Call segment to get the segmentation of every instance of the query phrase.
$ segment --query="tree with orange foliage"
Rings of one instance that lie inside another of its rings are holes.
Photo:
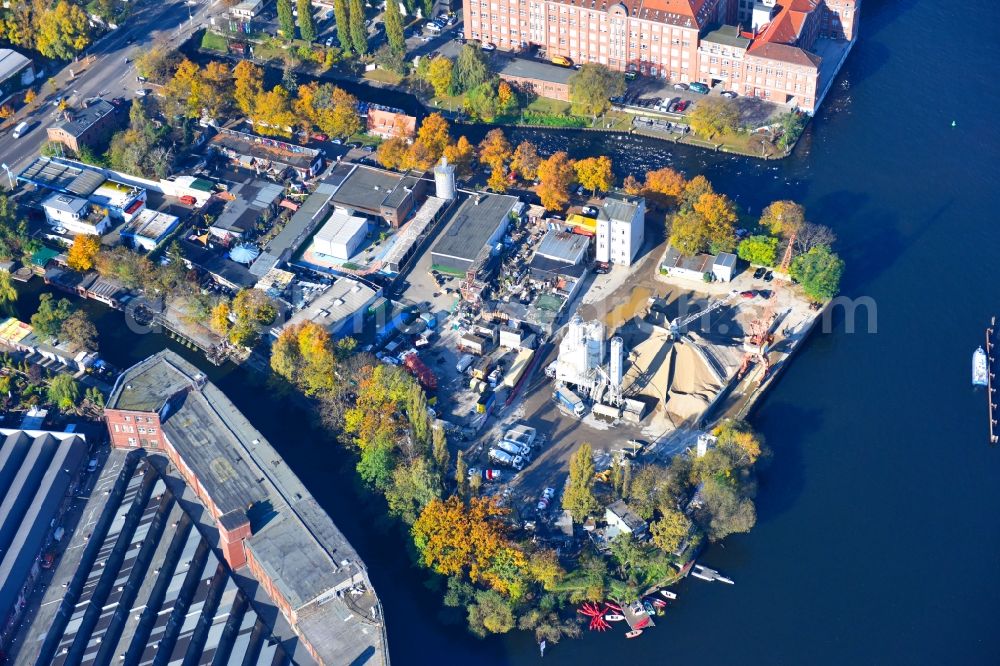
[[[643,190],[644,195],[659,205],[668,206],[675,205],[684,189],[685,180],[680,173],[668,167],[664,167],[647,173]]]
[[[404,161],[403,168],[409,168],[428,169],[434,166],[440,159],[451,140],[448,123],[440,113],[434,113],[425,118],[421,124],[409,153],[408,158]]]
[[[512,157],[510,166],[522,180],[531,181],[536,179],[541,160],[538,154],[536,146],[532,143],[528,141],[522,141],[517,147]]]
[[[706,228],[706,234],[713,253],[724,252],[731,252],[735,247],[735,224],[738,218],[733,202],[726,196],[714,193],[707,193],[702,195],[693,206],[694,212],[701,217]]]
[[[83,272],[91,270],[95,265],[96,258],[100,250],[101,244],[100,237],[96,235],[80,234],[75,237],[72,245],[67,255],[67,263],[71,269]]]
[[[582,159],[576,162],[574,166],[578,182],[585,188],[591,190],[594,196],[598,191],[609,191],[613,184],[612,163],[610,158],[604,155]]]
[[[426,505],[412,528],[412,534],[423,564],[444,575],[467,574],[472,582],[484,582],[502,594],[510,594],[518,588],[522,570],[527,566],[524,553],[506,539],[506,529],[503,520],[508,511],[497,505],[493,498],[473,498],[467,506],[455,495],[446,500],[434,499]]]
[[[622,187],[626,194],[633,195],[633,196],[643,194],[644,189],[642,184],[634,175],[630,174],[624,179]]]
[[[400,169],[406,160],[409,147],[405,139],[398,137],[393,137],[381,143],[376,152],[376,159],[380,165],[388,169]]]
[[[570,196],[569,189],[576,176],[572,161],[565,151],[559,151],[540,163],[538,170],[538,177],[540,184],[537,190],[542,206],[551,211],[561,210],[568,204]]]

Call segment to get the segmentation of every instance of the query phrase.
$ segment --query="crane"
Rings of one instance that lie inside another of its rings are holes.
[[[689,315],[683,318],[679,318],[673,321],[670,325],[671,336],[675,338],[679,337],[681,329],[696,320],[730,303],[736,296],[738,292],[734,290],[724,298],[714,301],[708,305],[705,309]]]

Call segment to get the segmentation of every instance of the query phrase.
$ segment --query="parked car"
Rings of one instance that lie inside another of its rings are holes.
[[[753,273],[753,278],[758,280],[763,278],[767,272],[766,268],[760,267]]]
[[[555,493],[555,489],[552,487],[546,487],[543,492],[543,497],[550,500],[554,498]]]
[[[774,276],[772,271],[767,271],[763,278],[765,282],[770,282],[773,280]]]
[[[424,29],[434,32],[440,32],[442,28],[437,24],[432,22],[426,25]]]
[[[675,111],[678,113],[684,112],[691,104],[691,102],[687,100],[681,100],[677,105]]]
[[[592,206],[584,206],[582,209],[582,214],[589,217],[593,217],[597,216],[599,211],[596,207]]]
[[[739,95],[734,91],[722,91],[721,96],[732,99],[737,97]]]
[[[41,568],[46,569],[51,569],[53,566],[55,558],[55,554],[51,552],[47,552],[43,557],[41,563]]]
[[[496,45],[492,43],[486,43],[481,45],[481,50],[489,52],[492,51],[496,50]]]
[[[711,90],[708,86],[703,83],[699,82],[693,82],[689,84],[689,89],[694,92],[701,94],[707,94]]]
[[[751,299],[755,297],[757,293],[753,290],[747,290],[740,293],[740,296],[745,299]]]
[[[627,71],[624,75],[625,80],[630,81],[636,80],[637,76],[638,76],[636,72],[632,71]]]
[[[683,83],[676,83],[673,85],[673,89],[678,90],[684,91],[688,90],[688,85],[687,85]]]

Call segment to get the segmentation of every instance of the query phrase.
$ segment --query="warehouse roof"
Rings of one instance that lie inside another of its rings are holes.
[[[368,223],[366,218],[349,214],[340,210],[335,210],[330,216],[314,237],[314,241],[322,241],[328,243],[346,243],[353,239],[360,229],[367,228]]]
[[[15,605],[35,563],[39,558],[62,502],[87,452],[87,446],[82,436],[71,433],[0,429],[0,622],[5,621]]]
[[[469,261],[474,261],[484,247],[500,226],[506,222],[512,210],[519,200],[516,196],[481,193],[468,198],[458,209],[433,248],[432,254]]]
[[[339,205],[378,215],[382,205],[399,205],[386,203],[393,191],[400,185],[404,178],[401,174],[374,168],[356,165],[347,173],[343,173],[347,165],[341,164],[335,171],[337,189],[331,200]]]
[[[6,81],[9,78],[31,63],[30,59],[15,51],[5,48],[0,50],[0,82]]]
[[[101,171],[84,166],[44,157],[38,157],[18,175],[18,179],[48,188],[71,193],[81,197],[89,197],[107,180]]]
[[[586,252],[589,245],[589,237],[583,235],[570,233],[555,229],[550,229],[542,239],[536,251],[537,255],[571,264],[579,263]]]
[[[310,321],[320,324],[332,331],[337,331],[363,308],[367,307],[379,294],[378,290],[359,280],[345,277],[341,277],[301,310],[297,312],[281,327],[272,331],[276,334],[283,328]]]
[[[380,650],[380,632],[344,631],[341,604],[336,602],[336,593],[365,580],[363,565],[355,551],[282,458],[227,397],[196,368],[169,349],[148,358],[121,374],[108,400],[108,409],[135,409],[139,406],[169,405],[160,413],[165,437],[221,513],[247,517],[253,534],[244,542],[257,564],[267,574],[279,594],[297,611],[308,606],[312,615],[321,617],[304,638],[313,645],[329,645],[332,652],[321,656],[326,663],[340,663],[345,655],[356,655],[363,644]]]

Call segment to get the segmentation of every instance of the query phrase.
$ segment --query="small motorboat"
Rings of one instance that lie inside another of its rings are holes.
[[[668,604],[664,600],[655,598],[651,600],[652,605],[656,608],[664,608]]]
[[[655,610],[652,604],[648,601],[642,601],[642,605],[644,609],[649,615],[655,615]]]
[[[986,386],[988,383],[988,365],[986,353],[981,346],[974,352],[972,367],[972,382],[974,386]]]
[[[604,616],[604,619],[609,622],[618,622],[622,621],[626,619],[624,615],[613,613]]]
[[[661,590],[659,593],[667,599],[672,600],[677,600],[677,594],[668,590]]]
[[[636,629],[630,631],[625,634],[626,638],[630,639],[635,638],[642,634],[644,632],[640,629]]]

